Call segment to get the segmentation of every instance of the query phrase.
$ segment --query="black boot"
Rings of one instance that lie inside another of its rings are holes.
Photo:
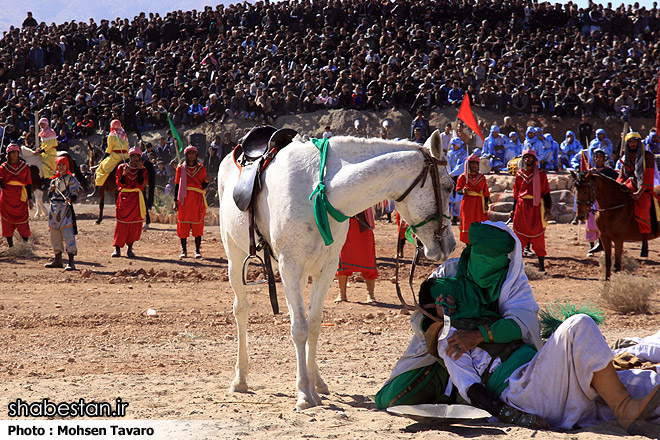
[[[24,242],[28,242],[29,238],[30,237],[21,237],[23,241]]]
[[[201,242],[202,236],[198,236],[196,237],[195,238],[195,257],[196,259],[200,259],[202,258],[201,249]]]
[[[135,258],[135,255],[132,249],[133,245],[133,243],[132,243],[128,245],[127,250],[127,257],[130,258]]]
[[[603,249],[601,240],[599,239],[596,245],[594,246],[593,242],[591,243],[592,247],[588,252],[587,256],[593,256],[597,253],[602,251]]]
[[[9,248],[13,247],[14,243],[13,242],[13,237],[6,237],[8,246]]]
[[[452,219],[452,223],[451,223],[453,226],[458,225],[458,218],[457,216],[453,216]]]
[[[491,392],[483,385],[479,383],[474,383],[468,390],[468,396],[472,404],[476,407],[485,410],[503,422],[534,429],[549,429],[547,422],[539,416],[524,412],[504,403]]]
[[[533,257],[534,255],[534,254],[531,249],[531,245],[529,242],[524,249],[523,252],[523,256],[528,257]]]
[[[640,256],[642,258],[648,258],[649,253],[648,252],[648,241],[645,237],[642,242],[642,246]]]
[[[70,253],[68,253],[69,262],[65,268],[65,271],[75,271],[76,269],[74,262],[74,254]]]
[[[57,253],[56,253],[54,258],[50,263],[46,263],[43,267],[50,268],[61,268],[63,267],[62,254],[63,253],[59,252]]]
[[[181,245],[182,251],[180,255],[179,254],[179,259],[187,258],[187,241],[185,238],[181,238],[180,241],[181,241]]]
[[[539,271],[540,272],[544,273],[545,272],[544,261],[544,257],[538,257]]]
[[[111,257],[116,258],[121,257],[121,248],[119,246],[115,246],[115,250],[111,255]]]

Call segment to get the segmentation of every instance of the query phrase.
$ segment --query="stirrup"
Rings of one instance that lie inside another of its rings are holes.
[[[243,285],[255,285],[267,283],[268,279],[268,275],[266,269],[265,264],[262,258],[257,255],[248,255],[245,259],[243,263],[242,270],[242,281]],[[262,270],[264,278],[258,281],[247,282],[246,277],[247,268],[251,259],[252,261],[253,259],[257,261]]]

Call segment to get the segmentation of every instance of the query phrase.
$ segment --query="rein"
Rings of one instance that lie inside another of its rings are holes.
[[[581,200],[577,199],[575,204],[581,205],[585,204],[589,206],[588,212],[594,214],[600,212],[604,212],[619,209],[630,205],[636,202],[633,200],[623,203],[616,205],[598,209],[594,209],[593,206],[596,201],[595,192],[595,188],[594,184],[590,182],[588,183],[581,182],[583,176],[580,176],[575,183],[576,187],[585,186],[589,188],[589,196],[588,200]]]
[[[414,225],[410,226],[406,232],[406,239],[412,243],[414,243],[412,234],[416,234],[416,229],[432,221],[439,221],[439,225],[434,232],[434,239],[439,240],[443,237],[447,227],[443,222],[443,218],[451,218],[442,212],[442,195],[439,180],[439,176],[438,165],[446,166],[448,161],[441,161],[434,158],[424,149],[418,149],[424,156],[424,167],[420,173],[410,186],[395,202],[403,201],[417,184],[421,182],[420,188],[424,187],[427,175],[431,175],[431,181],[434,191],[436,210],[435,214],[428,218]],[[417,301],[413,284],[414,275],[415,269],[418,263],[423,250],[422,243],[417,239],[414,256],[413,258],[408,281],[412,293],[413,305],[407,304],[403,297],[399,283],[399,253],[397,252],[395,264],[395,284],[397,295],[404,309],[410,311],[417,310],[434,321],[441,321],[441,319],[429,313],[422,308]]]

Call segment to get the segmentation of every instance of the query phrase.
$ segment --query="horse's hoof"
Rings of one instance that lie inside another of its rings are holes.
[[[99,223],[100,225],[102,221],[103,220],[99,219],[95,221],[95,224],[99,225]]]
[[[328,385],[322,381],[319,383],[318,384],[319,379],[317,379],[316,389],[319,394],[328,395],[330,394]]]
[[[248,387],[247,382],[238,380],[234,380],[230,386],[228,394],[237,393],[247,393],[248,391]]]
[[[296,404],[296,411],[301,411],[317,406],[317,402],[313,400],[313,399],[301,392],[300,391],[298,400]]]

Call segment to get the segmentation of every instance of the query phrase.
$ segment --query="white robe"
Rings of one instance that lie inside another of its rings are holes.
[[[603,369],[613,360],[613,354],[594,321],[586,315],[575,315],[566,320],[555,332],[531,361],[514,371],[509,378],[509,385],[500,396],[503,401],[521,410],[541,416],[555,429],[572,429],[577,426],[589,426],[615,417],[591,385],[594,373]],[[445,363],[452,379],[460,394],[468,401],[467,390],[472,384],[481,382],[481,378],[491,359],[487,352],[478,348],[465,353],[456,361],[446,355],[447,339],[438,342],[438,351]],[[644,396],[660,383],[660,377],[653,371],[632,370],[619,372],[619,377],[634,398]],[[496,368],[495,361],[491,370]]]

